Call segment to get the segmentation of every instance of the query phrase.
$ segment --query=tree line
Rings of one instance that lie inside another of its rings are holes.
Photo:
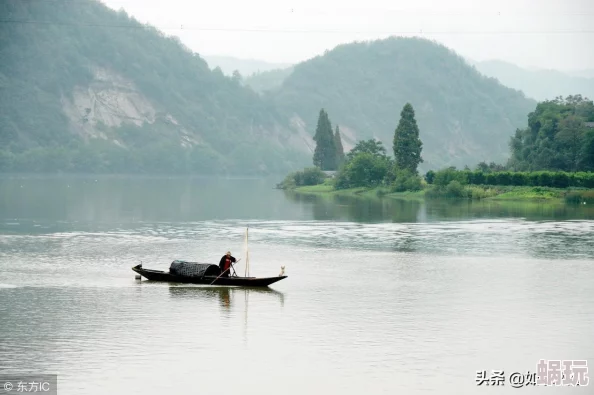
[[[419,137],[419,130],[415,117],[414,107],[408,102],[403,108],[400,114],[400,120],[394,131],[392,149],[395,158],[388,157],[386,149],[381,141],[374,139],[359,141],[348,154],[344,154],[340,130],[337,125],[334,133],[327,113],[324,109],[320,110],[314,139],[316,146],[313,157],[314,167],[289,174],[278,187],[285,188],[307,185],[314,185],[322,183],[327,176],[322,171],[336,171],[335,188],[340,189],[355,187],[374,187],[380,185],[391,185],[395,191],[412,190],[417,190],[421,188],[421,179],[418,173],[418,165],[423,162],[421,154],[423,145]]]
[[[447,186],[451,181],[456,181],[463,185],[517,186],[535,186],[559,188],[575,187],[582,188],[594,188],[594,173],[590,172],[565,172],[561,171],[557,172],[547,171],[523,172],[503,171],[489,172],[485,172],[481,170],[457,170],[454,168],[448,168],[436,172],[432,171],[428,171],[425,176],[427,183],[439,186]]]
[[[394,132],[392,149],[395,159],[389,158],[382,142],[374,139],[359,141],[351,151],[344,155],[338,125],[333,136],[327,112],[322,109],[319,116],[315,140],[317,144],[314,159],[315,167],[291,174],[287,185],[314,185],[324,182],[325,174],[320,170],[337,170],[334,187],[338,189],[381,186],[388,187],[392,192],[421,190],[423,181],[429,185],[434,196],[465,195],[464,185],[491,186],[524,186],[565,188],[569,187],[594,188],[594,132],[594,106],[592,102],[578,95],[539,103],[535,111],[529,114],[529,127],[524,130],[518,130],[510,142],[511,157],[506,165],[481,161],[473,172],[467,165],[463,171],[450,167],[437,171],[429,170],[422,181],[418,174],[417,166],[424,161],[421,156],[422,145],[413,107],[408,103],[402,108],[398,125]]]
[[[506,166],[507,170],[522,171],[536,171],[541,170],[575,172],[580,171],[594,171],[594,103],[580,95],[573,95],[565,98],[559,97],[555,99],[538,103],[535,110],[528,115],[528,127],[524,129],[518,129],[510,141],[511,158]]]
[[[385,150],[381,142],[374,139],[359,142],[345,159],[345,156],[338,124],[333,135],[332,126],[326,111],[321,108],[318,118],[316,131],[314,137],[316,144],[313,159],[313,164],[323,170],[335,171],[341,169],[346,159],[349,163],[358,154],[385,155]],[[419,130],[412,105],[408,102],[401,111],[401,117],[393,136],[393,150],[396,166],[400,169],[416,174],[418,165],[423,162],[421,155],[422,143],[419,137]]]

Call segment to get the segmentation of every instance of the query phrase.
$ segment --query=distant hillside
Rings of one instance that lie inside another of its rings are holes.
[[[357,140],[378,137],[390,148],[401,109],[407,101],[414,106],[423,144],[423,170],[451,165],[462,167],[484,161],[504,162],[509,155],[508,142],[518,127],[523,127],[536,102],[478,73],[461,58],[443,46],[421,39],[399,38],[343,45],[289,69],[264,72],[239,80],[225,76],[219,69],[211,70],[205,61],[176,40],[94,0],[60,1],[0,0],[0,13],[5,21],[0,28],[0,171],[149,172],[153,173],[280,174],[312,164],[313,136],[320,108],[326,109],[334,126],[339,123],[345,150],[351,149]]]
[[[243,59],[227,56],[202,56],[208,63],[210,68],[214,70],[219,67],[224,74],[231,77],[236,69],[242,77],[241,81],[243,85],[248,86],[257,92],[261,93],[279,88],[283,81],[291,74],[294,66],[290,64],[276,63],[271,63],[259,60],[247,59]]]
[[[220,68],[225,75],[231,76],[236,69],[244,77],[251,75],[255,73],[259,73],[277,69],[284,69],[293,65],[286,63],[272,63],[264,61],[251,59],[243,59],[227,56],[201,55],[206,61],[211,69]]]
[[[263,93],[263,92],[275,90],[279,89],[286,78],[293,72],[294,68],[293,66],[282,69],[275,69],[259,73],[255,73],[243,79],[245,85],[249,86],[257,92]]]
[[[391,150],[393,134],[399,119],[399,114],[405,103],[410,102],[415,109],[423,146],[422,157],[426,160],[421,168],[426,169],[454,165],[461,167],[485,161],[505,162],[509,156],[509,141],[516,128],[525,126],[528,113],[534,109],[536,101],[528,99],[520,92],[505,87],[495,80],[483,76],[460,57],[445,47],[423,39],[409,38],[393,38],[367,43],[356,43],[339,46],[323,55],[297,65],[278,91],[268,94],[287,116],[297,116],[305,121],[307,130],[314,130],[319,109],[325,107],[333,123],[338,123],[346,141],[345,150],[351,148],[356,140],[373,137],[381,139]]]
[[[523,91],[529,97],[539,100],[552,100],[559,96],[566,97],[570,95],[579,94],[590,98],[594,97],[594,79],[575,76],[555,70],[528,70],[503,61],[494,60],[492,61],[476,62],[475,65],[480,72],[486,75],[497,79],[503,84],[509,87]]]
[[[123,12],[116,12],[94,0],[61,1],[0,1],[0,15],[14,23],[0,23],[0,170],[30,171],[181,172],[251,174],[282,173],[307,163],[311,155],[311,137],[306,130],[294,126],[267,101],[220,72],[211,71],[204,60],[184,47],[178,39],[166,37],[154,28],[141,25]]]
[[[583,69],[581,70],[565,71],[565,73],[573,76],[586,78],[590,78],[590,79],[594,78],[594,69]]]

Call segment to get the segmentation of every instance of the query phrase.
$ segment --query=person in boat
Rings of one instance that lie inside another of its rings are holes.
[[[219,267],[220,267],[222,273],[221,277],[229,277],[229,273],[231,269],[231,264],[237,262],[236,258],[232,256],[230,251],[227,251],[227,252],[221,259],[219,263]]]

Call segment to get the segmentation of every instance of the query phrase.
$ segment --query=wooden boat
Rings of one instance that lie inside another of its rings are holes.
[[[190,262],[176,260],[172,262],[168,272],[142,268],[142,263],[132,268],[136,272],[149,280],[156,281],[198,284],[204,284],[222,286],[265,287],[288,277],[284,275],[284,265],[282,267],[281,276],[260,278],[249,276],[248,228],[246,229],[245,238],[245,254],[246,258],[245,275],[244,277],[237,276],[232,263],[231,267],[232,273],[229,277],[221,276],[221,270],[218,265],[206,263]]]
[[[287,277],[288,276],[266,277],[242,277],[238,276],[220,277],[221,270],[217,265],[211,264],[198,263],[178,261],[173,261],[193,265],[200,270],[192,275],[180,275],[175,272],[170,272],[142,268],[142,264],[133,267],[132,270],[149,280],[154,281],[181,283],[201,284],[223,286],[263,287],[267,287],[272,284]]]

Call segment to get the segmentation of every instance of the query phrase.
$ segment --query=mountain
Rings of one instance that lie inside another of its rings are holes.
[[[278,69],[283,69],[292,66],[290,63],[272,63],[260,60],[235,58],[230,56],[203,55],[203,57],[210,67],[212,69],[219,67],[225,75],[231,76],[236,69],[242,76],[248,76],[257,73]]]
[[[287,63],[272,63],[260,60],[235,58],[230,56],[216,56],[202,55],[212,69],[220,68],[225,75],[232,76],[235,70],[241,74],[241,81],[244,86],[248,86],[255,91],[260,93],[280,87],[285,78],[291,74],[294,66]]]
[[[262,93],[268,91],[279,89],[284,81],[293,71],[295,67],[291,66],[283,69],[276,69],[255,73],[243,79],[244,84],[250,87],[257,92]]]
[[[567,74],[573,76],[587,78],[591,79],[594,78],[594,69],[583,69],[581,70],[568,70],[564,72]]]
[[[122,11],[115,11],[94,0],[59,2],[7,0],[0,2],[0,13],[4,20],[0,27],[0,168],[24,171],[68,170],[73,171],[201,173],[261,174],[273,172],[282,173],[307,163],[311,155],[311,137],[306,130],[291,124],[270,102],[217,70],[211,71],[203,59],[190,51],[176,38],[168,37],[152,27],[141,24]]]
[[[585,97],[594,98],[594,78],[586,78],[554,70],[528,70],[509,63],[498,60],[475,62],[476,68],[482,73],[486,75],[497,79],[504,85],[523,91],[526,95],[539,101],[552,100],[559,96],[566,97],[570,95],[580,94]],[[585,71],[583,75],[588,75]]]
[[[271,98],[286,116],[302,119],[307,130],[315,129],[319,108],[325,108],[333,124],[338,124],[346,142],[345,151],[351,148],[357,139],[379,138],[391,152],[393,135],[403,106],[408,102],[414,107],[423,145],[423,169],[436,168],[452,165],[461,167],[485,161],[504,162],[509,156],[509,140],[515,129],[526,125],[528,113],[536,107],[536,101],[526,98],[521,92],[505,87],[494,79],[483,76],[459,56],[444,46],[422,38],[395,38],[341,45],[322,55],[296,65],[293,71],[283,82],[280,88],[265,95]]]
[[[150,26],[139,23],[122,11],[115,11],[94,0],[79,0],[70,2],[7,0],[0,2],[0,115],[0,171],[46,171],[232,174],[280,174],[312,164],[313,136],[321,107],[327,111],[334,126],[339,124],[346,152],[359,140],[374,137],[383,140],[390,153],[393,134],[403,107],[409,101],[414,107],[423,145],[424,170],[451,165],[462,167],[484,161],[504,162],[509,155],[508,143],[517,128],[523,127],[536,102],[490,78],[486,78],[448,48],[425,39],[395,38],[343,45],[291,68],[263,72],[244,79],[225,76],[219,67],[212,70],[202,57],[188,49],[177,38],[169,37]]]

